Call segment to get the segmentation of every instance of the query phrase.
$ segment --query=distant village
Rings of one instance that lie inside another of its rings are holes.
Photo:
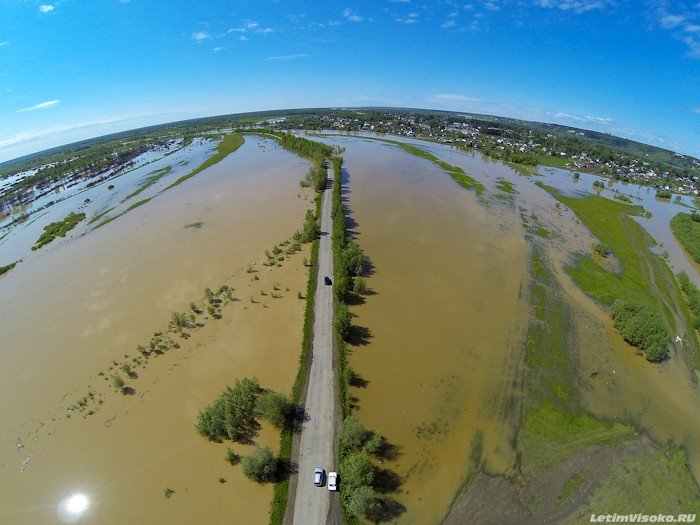
[[[572,129],[567,133],[580,140],[569,141],[553,134],[495,126],[490,128],[484,121],[476,124],[448,117],[424,116],[381,113],[369,115],[365,119],[359,112],[352,115],[320,114],[313,117],[291,117],[287,119],[287,125],[303,122],[306,129],[332,129],[344,132],[376,132],[432,140],[466,149],[476,149],[492,157],[523,164],[542,164],[601,175],[628,182],[639,183],[682,194],[700,195],[700,161],[688,157],[693,167],[690,171],[697,171],[697,175],[671,173],[654,163],[606,148],[605,155],[596,154],[594,146],[588,151],[580,145],[586,143],[582,133]]]

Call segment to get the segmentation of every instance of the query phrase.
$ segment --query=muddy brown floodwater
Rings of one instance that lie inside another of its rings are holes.
[[[350,364],[367,384],[365,388],[351,388],[359,406],[354,415],[397,447],[395,459],[385,460],[382,466],[403,480],[397,491],[385,495],[399,503],[395,515],[401,523],[437,523],[444,514],[469,468],[470,446],[475,439],[483,439],[486,468],[493,473],[509,473],[516,461],[512,443],[518,415],[512,404],[521,370],[520,343],[527,321],[527,250],[517,211],[496,206],[488,208],[478,203],[474,194],[463,190],[431,163],[385,144],[349,139],[335,139],[346,148],[344,156],[349,179],[349,204],[352,229],[375,270],[366,280],[372,292],[363,305],[353,307],[354,323],[365,330],[355,335],[364,340],[352,349]]]
[[[350,224],[374,267],[366,282],[373,292],[351,310],[359,327],[349,360],[364,385],[350,389],[358,404],[355,414],[367,427],[383,434],[394,447],[395,456],[378,465],[396,475],[379,474],[394,489],[380,495],[395,500],[381,519],[403,523],[439,523],[463,481],[474,468],[469,451],[480,447],[486,473],[514,475],[515,458],[512,445],[519,419],[520,379],[523,369],[522,338],[528,322],[528,238],[521,225],[520,214],[552,235],[538,240],[545,248],[572,312],[574,370],[570,379],[581,385],[585,407],[596,416],[634,424],[661,445],[670,440],[685,447],[697,481],[699,469],[700,420],[697,416],[700,394],[681,355],[676,352],[663,366],[651,365],[626,344],[611,326],[609,315],[575,286],[565,270],[574,252],[588,252],[596,240],[572,212],[534,183],[542,181],[566,192],[586,192],[597,177],[584,175],[578,183],[564,170],[545,170],[544,176],[522,176],[505,165],[443,145],[400,139],[415,144],[452,165],[459,166],[486,186],[482,200],[458,186],[432,163],[388,145],[351,136],[325,138],[343,147],[348,175]],[[643,188],[619,187],[653,212],[651,218],[638,221],[664,245],[676,270],[685,269],[697,283],[696,268],[686,263],[668,229],[669,218],[688,207],[654,201]],[[512,183],[516,193],[506,195],[496,187],[501,178]],[[613,189],[602,192],[611,198]]]
[[[266,523],[272,494],[271,485],[258,485],[243,478],[240,466],[230,466],[224,459],[227,445],[208,442],[194,431],[197,413],[237,378],[257,376],[264,387],[288,394],[295,375],[301,340],[304,302],[295,295],[305,289],[307,272],[301,261],[308,247],[275,269],[259,265],[265,250],[288,238],[301,225],[305,210],[311,206],[310,196],[298,187],[309,165],[264,139],[248,136],[243,147],[223,161],[100,229],[36,253],[0,281],[0,317],[2,338],[0,376],[3,398],[0,410],[0,522],[17,524],[56,523],[213,523],[217,522]],[[130,396],[117,393],[99,372],[110,375],[109,366],[136,355],[136,345],[147,343],[154,331],[166,329],[172,311],[185,311],[190,300],[201,301],[203,288],[227,283],[240,300],[224,306],[221,320],[202,314],[198,320],[204,325],[168,353],[151,359],[145,368],[136,368],[139,378],[127,381],[136,391]],[[103,402],[92,416],[66,409],[90,391]],[[256,442],[278,448],[279,434],[263,424]],[[251,446],[228,444],[241,455]],[[257,262],[255,275],[245,272],[248,262]],[[277,283],[282,298],[273,299],[270,292]]]

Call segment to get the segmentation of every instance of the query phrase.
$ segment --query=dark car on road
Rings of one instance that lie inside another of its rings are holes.
[[[332,285],[332,281],[329,276],[325,276],[324,279],[324,283],[327,285]]]
[[[314,485],[318,486],[319,487],[323,486],[325,478],[325,471],[324,469],[319,467],[315,469],[314,474]]]

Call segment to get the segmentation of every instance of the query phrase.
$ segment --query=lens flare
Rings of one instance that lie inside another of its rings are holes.
[[[77,493],[69,496],[61,501],[58,507],[58,515],[60,520],[64,523],[75,523],[83,516],[90,506],[90,499],[84,494]]]

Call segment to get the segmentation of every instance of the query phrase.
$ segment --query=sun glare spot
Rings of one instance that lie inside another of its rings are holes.
[[[64,499],[59,503],[58,514],[62,522],[67,523],[76,523],[87,510],[90,504],[88,497],[83,494],[74,494]]]

